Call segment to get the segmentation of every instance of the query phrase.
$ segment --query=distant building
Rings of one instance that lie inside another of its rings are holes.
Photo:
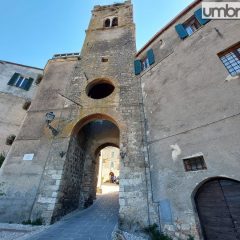
[[[101,152],[102,166],[102,170],[101,174],[102,182],[103,183],[110,180],[109,177],[109,173],[111,172],[115,174],[113,175],[117,177],[119,176],[120,166],[120,160],[119,149],[115,147],[105,147]]]
[[[17,136],[24,119],[27,111],[31,104],[31,102],[35,95],[42,77],[43,69],[27,66],[10,62],[0,60],[0,154],[7,154],[16,136]]]

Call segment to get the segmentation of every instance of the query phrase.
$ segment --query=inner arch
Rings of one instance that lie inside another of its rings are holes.
[[[102,115],[97,115],[94,117],[87,117],[78,123],[72,133],[65,161],[61,183],[56,206],[61,205],[61,208],[55,208],[52,222],[56,221],[62,216],[76,209],[83,209],[91,205],[96,197],[97,184],[99,167],[99,152],[105,147],[110,146],[119,147],[119,129],[113,121],[108,120],[111,118],[104,119]],[[101,116],[100,120],[97,116]]]

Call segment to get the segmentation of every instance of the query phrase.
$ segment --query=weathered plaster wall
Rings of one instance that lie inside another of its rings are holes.
[[[239,89],[240,78],[229,82],[225,81],[229,74],[216,54],[238,42],[240,38],[239,21],[219,20],[221,21],[211,21],[185,40],[180,40],[173,26],[163,33],[149,48],[153,48],[156,60],[155,64],[140,75],[142,85],[144,106],[148,136],[147,136],[151,170],[154,202],[159,203],[160,217],[163,230],[183,239],[187,238],[188,233],[194,234],[197,240],[200,229],[193,199],[193,193],[197,185],[208,178],[218,176],[224,176],[235,179],[240,180],[239,147],[240,134],[239,130],[239,104],[240,100]],[[207,170],[192,172],[185,172],[182,159],[202,151],[207,166]],[[172,150],[170,145],[178,144],[182,153],[175,162],[172,158]],[[197,6],[177,22],[182,23],[192,15],[201,6]],[[222,36],[217,33],[217,28]]]
[[[26,111],[22,107],[26,100],[32,100],[38,88],[34,81],[29,91],[26,91],[17,87],[8,85],[9,81],[15,72],[22,74],[25,76],[34,78],[36,80],[39,75],[42,74],[43,70],[39,69],[16,64],[3,61],[0,61],[0,108],[1,112],[0,119],[0,153],[4,153],[7,154],[11,146],[6,145],[6,140],[8,136],[12,134],[17,135],[19,131],[21,125],[26,115]]]
[[[2,190],[6,195],[1,197],[0,202],[1,221],[21,222],[24,220],[31,218],[32,209],[36,200],[37,193],[40,188],[40,182],[43,177],[43,171],[46,166],[48,156],[53,152],[55,152],[55,156],[59,157],[59,152],[62,150],[58,140],[54,142],[50,133],[45,124],[45,113],[53,110],[58,117],[66,100],[58,94],[58,91],[65,89],[68,76],[71,74],[75,61],[69,61],[63,65],[60,61],[48,66],[45,68],[46,74],[39,86],[39,90],[36,95],[36,98],[32,101],[32,105],[28,111],[20,130],[7,157],[1,170],[0,181],[4,183]],[[56,167],[54,176],[52,171],[51,174],[51,183],[47,187],[50,192],[58,184],[56,176],[60,172]],[[32,161],[23,161],[23,155],[29,153],[33,153],[34,157]],[[41,200],[45,202],[46,198]],[[56,71],[58,73],[51,74]],[[50,151],[52,147],[54,151]]]

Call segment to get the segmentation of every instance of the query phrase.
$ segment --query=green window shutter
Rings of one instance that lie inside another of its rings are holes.
[[[25,80],[21,87],[22,88],[27,91],[29,90],[34,80],[33,78],[29,78]]]
[[[155,59],[153,49],[149,49],[147,52],[147,57],[149,61],[150,66],[151,65],[155,63]]]
[[[142,70],[141,61],[139,60],[135,60],[134,63],[135,75],[139,75],[140,74]]]
[[[203,19],[202,16],[202,8],[199,9],[194,12],[194,15],[198,21],[201,25],[204,25],[210,21],[209,19]]]
[[[18,78],[19,76],[19,74],[18,73],[14,73],[10,80],[9,79],[8,85],[9,85],[13,86]]]
[[[184,24],[179,24],[175,26],[175,29],[181,39],[185,39],[188,35],[187,31],[186,30],[183,25]]]

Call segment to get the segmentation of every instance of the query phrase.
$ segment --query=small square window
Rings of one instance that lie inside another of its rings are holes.
[[[184,167],[185,167],[185,171],[195,171],[207,169],[205,161],[203,157],[204,156],[198,156],[196,157],[195,157],[183,159]]]
[[[101,61],[104,62],[108,62],[108,58],[104,57],[102,57]]]
[[[222,62],[228,71],[232,76],[235,76],[240,73],[240,42],[223,51],[217,54]]]

